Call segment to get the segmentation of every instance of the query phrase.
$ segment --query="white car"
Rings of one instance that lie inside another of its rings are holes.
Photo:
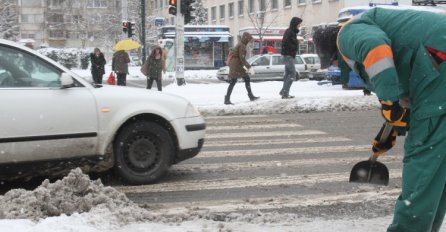
[[[304,61],[307,66],[308,71],[310,72],[314,72],[318,71],[321,67],[320,60],[319,56],[316,54],[300,54],[300,56]]]
[[[278,54],[263,54],[261,55],[256,55],[247,59],[247,61],[252,67],[254,71],[254,75],[250,75],[251,81],[277,80],[283,80],[285,69],[284,61],[282,55]],[[301,57],[297,54],[295,61],[295,65],[297,73],[296,80],[302,78],[306,76],[308,72],[305,64]],[[228,81],[229,68],[230,67],[226,66],[219,69],[217,73],[217,79],[224,81]]]
[[[113,168],[128,184],[142,184],[153,183],[163,176],[171,165],[197,155],[203,145],[206,125],[203,118],[193,105],[181,97],[156,91],[130,87],[93,85],[61,65],[34,51],[10,41],[0,39],[0,180],[27,179],[37,175],[48,176],[56,176],[64,174],[74,167],[80,167],[86,172],[100,172]]]

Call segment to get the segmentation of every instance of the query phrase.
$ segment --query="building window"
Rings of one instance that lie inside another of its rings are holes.
[[[244,10],[244,2],[245,1],[242,0],[238,1],[238,12],[239,16],[243,16]]]
[[[312,0],[313,5],[314,4],[318,4],[322,2],[321,0]]]
[[[249,1],[248,4],[248,13],[253,13],[254,11],[254,0],[247,0]]]
[[[271,0],[271,9],[278,9],[278,0]]]
[[[55,30],[57,31],[49,31],[49,37],[52,38],[64,38],[64,36],[62,35],[64,35],[63,31]]]
[[[22,40],[23,39],[35,39],[35,34],[23,33],[21,35]]]
[[[225,5],[220,5],[220,10],[219,14],[220,16],[220,20],[224,20],[225,16]]]
[[[43,23],[43,15],[24,14],[23,14],[21,18],[21,22],[24,23]]]
[[[62,23],[64,22],[63,18],[63,14],[52,14],[54,15],[50,15],[48,18],[48,22],[53,23]]]
[[[291,0],[284,0],[284,6],[285,8],[290,7],[291,7]]]
[[[107,0],[88,0],[87,7],[90,8],[106,8],[107,6]]]
[[[266,6],[267,8],[266,4],[266,0],[259,0],[259,10],[263,12],[266,11]]]
[[[211,21],[216,21],[216,7],[212,7],[211,10]]]
[[[52,0],[48,3],[50,4],[49,6],[53,8],[62,8],[64,0]],[[22,1],[22,2],[24,5],[26,1]],[[36,2],[38,1],[34,1],[32,2]],[[39,4],[40,6],[40,3]]]
[[[229,18],[233,18],[234,16],[234,3],[229,3],[228,6],[228,14]]]
[[[298,5],[302,5],[306,4],[306,0],[298,0]]]

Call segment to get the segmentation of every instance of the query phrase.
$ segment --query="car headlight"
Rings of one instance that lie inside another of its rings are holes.
[[[186,117],[196,116],[200,116],[201,114],[195,106],[190,103],[188,103],[186,110]]]

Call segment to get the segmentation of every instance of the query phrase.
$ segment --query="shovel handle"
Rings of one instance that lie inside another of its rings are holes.
[[[387,140],[391,133],[393,129],[393,127],[390,123],[386,121],[384,124],[384,128],[379,139],[380,144],[381,143],[383,143]],[[374,153],[370,158],[371,161],[374,162],[378,159],[377,158],[383,153],[376,152],[378,153]]]

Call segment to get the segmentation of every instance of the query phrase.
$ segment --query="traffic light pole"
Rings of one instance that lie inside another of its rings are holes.
[[[176,52],[175,50],[176,63],[175,61],[176,69],[176,74],[177,84],[180,85],[185,85],[184,72],[184,62],[185,64],[184,55],[184,15],[178,12],[176,16],[176,32],[175,45]],[[177,0],[177,6],[181,6],[181,1],[186,1],[184,0]]]

